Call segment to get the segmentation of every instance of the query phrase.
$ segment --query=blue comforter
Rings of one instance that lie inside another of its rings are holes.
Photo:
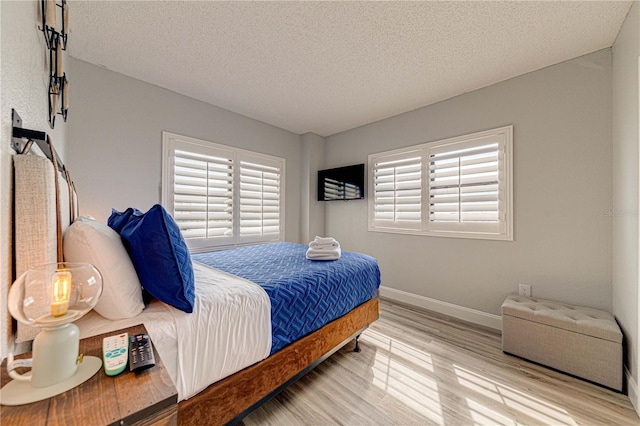
[[[343,251],[340,259],[333,261],[315,261],[307,260],[305,254],[308,246],[294,243],[273,243],[228,250],[193,254],[192,259],[215,268],[251,281],[261,286],[267,293],[271,301],[271,315],[273,339],[271,354],[294,341],[320,328],[331,321],[340,317],[375,295],[380,284],[380,272],[376,259],[364,254]]]

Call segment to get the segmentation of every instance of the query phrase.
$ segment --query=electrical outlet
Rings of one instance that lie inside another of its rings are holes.
[[[519,295],[522,296],[530,297],[531,295],[531,285],[519,284]]]

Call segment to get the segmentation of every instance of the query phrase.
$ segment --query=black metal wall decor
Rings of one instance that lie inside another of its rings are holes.
[[[54,0],[40,0],[42,9],[42,26],[38,28],[43,32],[45,40],[46,47],[49,53],[49,76],[48,99],[48,121],[51,128],[54,129],[56,115],[61,115],[66,123],[69,106],[68,82],[66,74],[63,69],[63,57],[62,53],[67,47],[69,23],[69,5],[67,0],[61,0],[60,5]],[[61,25],[57,25],[58,8],[60,8],[61,21]],[[60,31],[56,30],[60,26]]]

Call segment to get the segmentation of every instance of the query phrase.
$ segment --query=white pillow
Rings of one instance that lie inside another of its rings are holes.
[[[70,262],[88,262],[97,267],[103,278],[103,294],[94,309],[101,315],[112,320],[131,318],[141,313],[144,308],[141,285],[133,265],[118,233],[89,216],[82,216],[77,218],[64,234],[64,260]]]

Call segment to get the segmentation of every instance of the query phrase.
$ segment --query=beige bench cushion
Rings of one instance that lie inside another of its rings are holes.
[[[502,305],[502,314],[520,318],[581,334],[598,338],[618,343],[622,342],[623,336],[613,315],[605,311],[584,307],[574,306],[553,301],[515,295],[509,295]]]

